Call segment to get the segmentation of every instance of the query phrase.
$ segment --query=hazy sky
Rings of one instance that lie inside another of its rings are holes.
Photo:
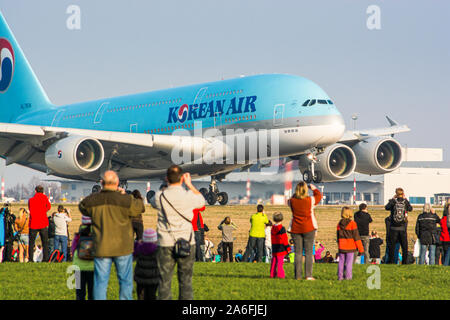
[[[450,144],[447,131],[450,114],[449,104],[450,44],[448,37],[450,26],[450,1],[398,0],[394,1],[334,0],[325,1],[209,0],[114,1],[110,0],[0,0],[0,9],[8,22],[48,95],[56,105],[177,86],[262,73],[287,73],[303,76],[316,82],[329,94],[345,117],[348,127],[352,129],[351,114],[358,113],[357,129],[386,126],[385,114],[411,127],[411,132],[397,136],[400,142],[411,147],[443,147],[445,160],[450,159]],[[5,176],[9,185],[28,180],[35,173],[22,167],[12,166],[6,169]],[[73,4],[81,8],[81,30],[70,30],[66,27],[67,7]],[[366,25],[368,5],[378,5],[381,10],[381,30],[369,30]]]

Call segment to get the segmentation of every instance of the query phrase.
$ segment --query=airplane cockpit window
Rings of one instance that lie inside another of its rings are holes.
[[[312,99],[310,103],[309,102],[309,106],[311,106],[315,104],[316,103],[316,99]]]
[[[303,106],[307,106],[310,101],[310,99],[306,100],[302,105]]]
[[[333,105],[333,102],[331,100],[327,100],[328,104]]]
[[[327,101],[325,100],[318,100],[316,101],[320,104],[327,104]]]

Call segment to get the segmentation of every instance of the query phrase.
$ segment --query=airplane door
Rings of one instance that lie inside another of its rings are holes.
[[[132,123],[134,124],[130,124],[130,133],[137,133],[137,125],[138,127],[137,123]]]
[[[214,127],[215,129],[219,129],[220,131],[222,124],[222,113],[220,112],[215,112],[214,115]]]
[[[94,120],[94,124],[98,124],[101,123],[103,114],[106,109],[106,108],[109,104],[109,102],[105,102],[101,104],[96,113]]]
[[[284,104],[278,104],[274,106],[273,125],[275,126],[279,126],[283,124],[284,110]]]
[[[66,110],[64,109],[60,109],[62,110],[58,110],[53,119],[51,124],[52,128],[54,126],[58,126],[59,124],[59,122],[63,115]]]

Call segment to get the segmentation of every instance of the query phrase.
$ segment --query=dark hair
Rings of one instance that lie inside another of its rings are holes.
[[[359,206],[359,210],[361,211],[367,208],[368,207],[366,203],[361,203]]]
[[[43,193],[44,191],[44,187],[40,185],[38,185],[37,187],[36,185],[35,191],[38,193]]]
[[[139,190],[135,189],[135,190],[131,192],[133,193],[131,193],[135,199],[141,199],[141,200],[143,199],[141,194]]]
[[[257,206],[257,212],[263,212],[264,208],[264,206],[260,204],[258,205]]]
[[[183,174],[183,171],[181,167],[177,165],[171,165],[167,170],[167,179],[170,184],[180,182],[181,178]]]
[[[64,212],[64,206],[63,205],[59,205],[58,208],[58,212]]]

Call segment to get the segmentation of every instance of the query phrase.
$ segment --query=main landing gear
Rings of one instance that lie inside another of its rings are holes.
[[[318,183],[322,182],[322,178],[323,178],[321,171],[316,171],[314,167],[315,167],[315,163],[317,163],[317,159],[315,154],[311,153],[307,156],[310,161],[309,166],[308,164],[308,169],[304,171],[302,176],[304,181],[309,184],[310,182]]]
[[[228,202],[228,194],[225,192],[220,192],[217,186],[217,182],[216,178],[212,176],[211,178],[211,182],[209,186],[209,192],[206,188],[202,188],[199,190],[202,194],[209,205],[214,205],[217,201],[221,205],[226,205]]]

